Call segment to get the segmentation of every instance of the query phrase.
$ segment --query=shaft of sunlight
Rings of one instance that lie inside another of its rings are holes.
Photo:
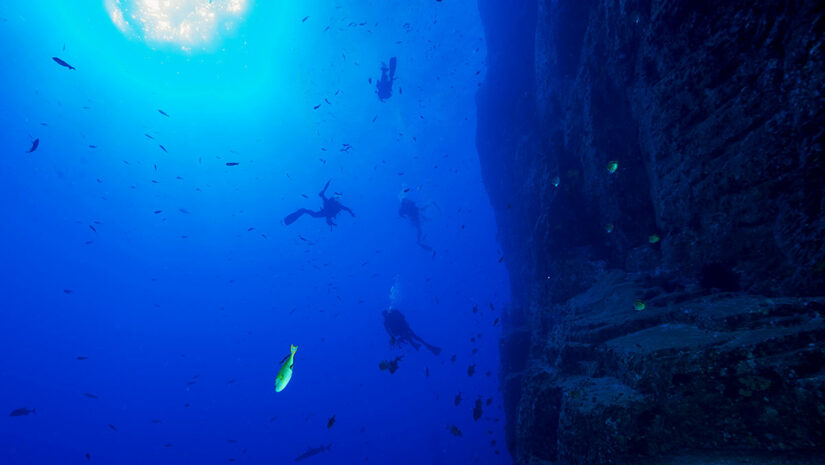
[[[112,21],[119,30],[127,36],[141,40],[151,45],[170,44],[186,51],[191,50],[195,47],[207,47],[212,45],[224,35],[233,31],[237,25],[246,15],[250,6],[250,0],[105,0],[105,5]]]

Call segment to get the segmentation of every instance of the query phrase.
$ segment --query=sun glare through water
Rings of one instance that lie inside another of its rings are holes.
[[[199,46],[207,47],[227,32],[231,32],[248,11],[250,0],[105,0],[105,4],[112,22],[126,35],[137,38],[151,44],[171,44],[187,51]]]

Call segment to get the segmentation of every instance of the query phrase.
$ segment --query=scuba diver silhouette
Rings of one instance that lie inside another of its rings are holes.
[[[426,342],[412,331],[404,316],[399,310],[391,309],[382,311],[384,322],[384,326],[391,338],[391,344],[409,343],[417,351],[422,344],[435,355],[439,355],[442,349]]]
[[[397,65],[396,57],[391,57],[389,63],[389,67],[382,63],[381,70],[382,74],[380,80],[377,81],[377,93],[379,98],[382,102],[388,99],[392,96],[392,84],[395,78],[394,78]]]
[[[422,220],[427,220],[428,218],[423,214],[429,207],[434,207],[440,211],[440,209],[436,203],[432,202],[427,205],[421,206],[418,205],[413,201],[407,198],[402,198],[400,207],[398,213],[400,217],[409,220],[412,225],[416,230],[417,235],[416,242],[418,246],[428,251],[433,251],[432,247],[423,242],[424,236],[422,225]]]
[[[333,197],[326,197],[325,193],[331,181],[330,179],[319,194],[323,202],[322,207],[318,212],[303,208],[299,209],[285,217],[283,221],[285,225],[290,225],[303,215],[306,214],[314,218],[326,218],[327,225],[336,226],[333,220],[341,211],[345,211],[355,218],[354,212],[349,208],[341,204],[338,200]]]
[[[417,236],[416,243],[422,248],[426,250],[431,251],[433,248],[423,243],[423,232],[421,224],[421,212],[422,208],[417,205],[413,200],[403,198],[399,210],[399,216],[409,220],[412,225],[416,228]]]

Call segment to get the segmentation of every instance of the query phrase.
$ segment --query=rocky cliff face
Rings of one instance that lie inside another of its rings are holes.
[[[487,32],[490,71],[479,96],[479,151],[486,185],[497,215],[513,289],[513,301],[501,345],[509,446],[518,463],[613,464],[691,449],[721,449],[825,451],[825,298],[825,196],[825,5],[814,1],[519,0],[506,8],[492,0],[478,0]]]

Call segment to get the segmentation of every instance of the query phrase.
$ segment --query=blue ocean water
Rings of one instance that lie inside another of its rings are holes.
[[[0,464],[70,464],[291,463],[310,450],[304,464],[360,463],[397,464],[508,463],[498,376],[498,319],[510,295],[496,236],[495,219],[482,184],[475,147],[475,94],[485,75],[485,44],[475,1],[413,2],[374,0],[302,1],[87,1],[7,0],[0,4],[1,113],[0,234]],[[414,333],[443,352],[391,342],[382,311],[400,310]],[[335,227],[307,214],[287,226],[283,220],[296,209],[320,210],[320,192],[329,180],[325,197],[352,209],[335,217]],[[276,394],[273,380],[292,344],[297,345],[291,382]],[[396,57],[391,96],[378,94],[382,70]],[[405,198],[419,207],[421,237],[409,216],[398,214]],[[179,8],[203,8],[207,15],[182,17]],[[399,361],[395,373],[379,369],[381,361]]]

